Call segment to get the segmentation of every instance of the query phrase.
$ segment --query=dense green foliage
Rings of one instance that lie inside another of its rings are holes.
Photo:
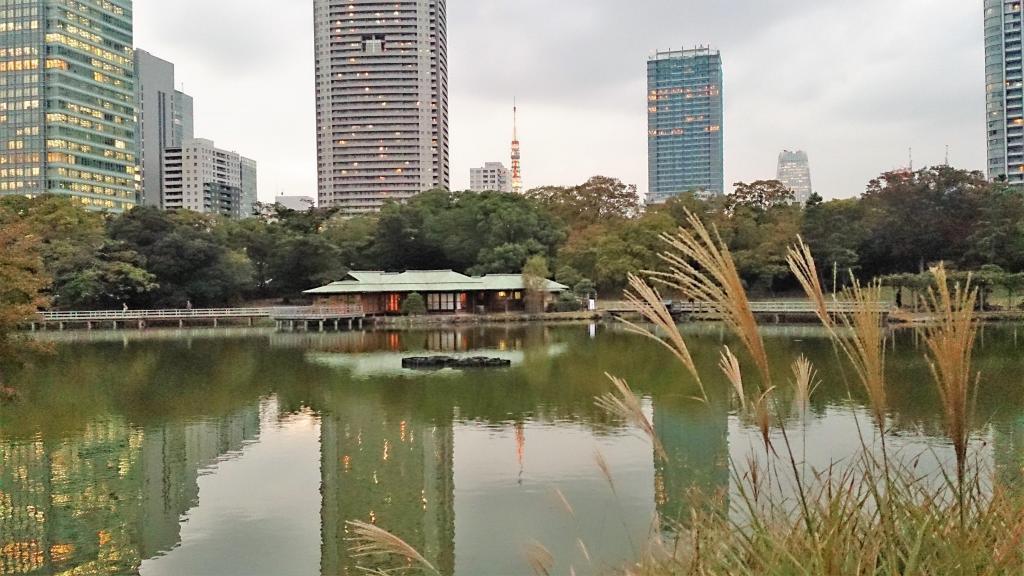
[[[812,248],[830,287],[833,275],[841,281],[851,269],[863,278],[920,273],[939,260],[961,270],[998,270],[1005,278],[991,281],[994,290],[1024,293],[1011,277],[1024,272],[1024,192],[987,181],[978,173],[941,167],[914,172],[889,172],[870,182],[861,198],[826,201],[815,195],[805,208],[792,204],[792,194],[775,181],[739,183],[733,196],[704,200],[688,194],[643,210],[635,189],[611,178],[596,177],[576,187],[544,187],[522,194],[429,191],[403,204],[390,204],[379,214],[346,219],[332,208],[297,212],[280,208],[268,217],[235,222],[191,213],[166,213],[142,208],[118,217],[82,211],[60,197],[4,198],[0,207],[19,218],[39,238],[53,303],[64,308],[94,308],[164,306],[220,306],[248,300],[299,298],[302,291],[337,279],[348,270],[452,269],[469,274],[520,273],[531,257],[544,257],[556,279],[582,295],[598,292],[611,297],[622,291],[627,274],[661,267],[662,236],[683,224],[688,210],[715,226],[731,249],[746,287],[760,294],[796,289],[788,274],[785,259],[787,244],[801,234]]]
[[[401,313],[408,316],[424,316],[427,312],[426,303],[422,295],[418,293],[412,293],[406,298],[402,304]]]

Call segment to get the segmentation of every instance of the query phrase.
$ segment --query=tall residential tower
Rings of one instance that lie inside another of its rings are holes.
[[[91,209],[121,211],[136,206],[138,189],[137,175],[132,8],[131,0],[14,0],[0,3],[0,184],[0,194],[34,194],[49,193],[70,196],[77,203]]]
[[[797,203],[806,204],[813,192],[812,188],[811,175],[807,152],[801,151],[792,152],[787,150],[780,153],[778,161],[777,180],[793,192]]]
[[[1021,0],[984,0],[985,21],[987,120],[988,176],[994,180],[1005,180],[1011,183],[1024,184],[1024,65],[1022,61],[1022,23]]]
[[[723,99],[722,94],[722,62],[719,52],[706,47],[676,51],[658,52],[648,61],[648,111],[649,189],[648,204],[658,204],[680,193],[695,192],[711,195],[724,195]]]
[[[375,0],[314,0],[319,206],[341,208],[345,213],[356,214],[377,211],[388,201],[402,201],[428,189],[449,186],[449,155],[446,15],[445,0],[401,0],[385,3]]]

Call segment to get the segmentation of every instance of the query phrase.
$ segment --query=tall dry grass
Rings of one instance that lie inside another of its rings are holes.
[[[971,366],[978,327],[973,312],[977,292],[968,286],[950,286],[944,266],[933,269],[935,284],[924,303],[935,321],[923,329],[927,357],[942,404],[946,435],[954,449],[955,473],[923,478],[913,461],[890,457],[885,449],[887,404],[886,353],[887,333],[879,283],[862,284],[855,278],[842,294],[826,295],[810,248],[799,238],[789,252],[789,264],[839,353],[854,371],[878,427],[861,432],[862,453],[846,465],[810,471],[795,454],[758,326],[728,247],[693,214],[688,214],[688,227],[664,238],[669,250],[662,256],[668,270],[648,274],[654,281],[675,288],[716,313],[742,344],[759,379],[756,393],[746,388],[744,362],[725,346],[718,364],[737,398],[738,412],[760,430],[767,461],[750,458],[731,467],[733,494],[727,507],[695,506],[673,541],[657,531],[634,563],[619,570],[622,576],[805,575],[831,574],[875,576],[1024,574],[1024,496],[999,484],[971,455],[972,413],[980,379]],[[708,396],[686,341],[654,287],[638,277],[631,277],[627,297],[652,328],[630,322],[631,331],[659,340],[700,383],[704,402]],[[660,458],[668,458],[640,402],[625,380],[609,375],[614,390],[596,400],[599,406],[630,424],[650,439]],[[798,357],[791,366],[793,394],[798,411],[805,412],[821,379],[807,358]],[[363,542],[364,553],[389,553],[411,565],[430,566],[384,534],[364,529],[363,537],[379,540],[374,546]],[[535,574],[551,574],[555,556],[539,543],[528,547],[526,558]],[[598,454],[598,465],[614,490],[608,463]],[[869,435],[881,438],[881,457],[867,447],[874,444]],[[781,446],[774,446],[772,437],[781,436]]]

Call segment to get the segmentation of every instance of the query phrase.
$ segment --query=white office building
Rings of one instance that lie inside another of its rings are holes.
[[[202,213],[223,215],[232,218],[247,218],[254,214],[256,207],[256,162],[236,153],[216,148],[212,141],[203,139],[186,140],[180,148],[165,149],[163,161],[163,203],[166,210],[186,209]]]
[[[501,162],[487,162],[483,167],[471,169],[470,178],[470,190],[476,192],[494,191],[507,192],[511,192],[512,188],[510,172]]]

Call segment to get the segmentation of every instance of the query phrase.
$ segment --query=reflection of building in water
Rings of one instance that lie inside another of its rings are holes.
[[[417,549],[446,576],[454,573],[454,440],[451,425],[436,426],[417,417],[411,409],[365,406],[369,400],[354,404],[342,400],[333,403],[331,411],[323,416],[321,427],[322,521],[322,543],[321,571],[324,576],[365,574],[357,568],[357,560],[350,555],[346,521],[358,520],[376,524],[395,533]],[[368,559],[360,559],[362,566],[367,567]]]
[[[703,405],[689,398],[673,397],[655,398],[653,405],[653,426],[669,458],[666,463],[655,456],[655,491],[656,507],[663,525],[687,521],[691,507],[699,501],[712,502],[718,497],[726,497],[729,485],[728,415],[725,411]]]
[[[142,477],[138,466],[144,433],[130,428],[119,420],[92,423],[74,439],[58,446],[40,440],[23,443],[0,442],[0,574],[66,574],[73,570],[83,574],[128,574],[136,572],[141,560],[134,533],[139,520],[138,496]]]
[[[137,574],[142,560],[177,545],[180,516],[197,503],[199,470],[258,435],[259,413],[254,405],[220,421],[185,425],[175,423],[143,432],[118,419],[94,422],[73,438],[63,440],[58,444],[47,441],[18,442],[0,441],[0,574]]]
[[[394,352],[428,352],[447,353],[482,349],[521,350],[526,347],[523,330],[483,330],[476,328],[457,328],[452,329],[421,331],[396,330],[360,332],[322,333],[277,333],[271,336],[271,346],[281,348],[294,348],[324,352],[352,354],[387,351]]]
[[[992,430],[993,455],[996,477],[1002,486],[1019,490],[1024,490],[1024,417],[1008,419],[1004,422],[999,422],[993,425]]]
[[[223,419],[187,423],[175,421],[165,426],[146,431],[142,446],[141,463],[143,475],[142,510],[144,520],[139,529],[140,546],[143,559],[167,552],[180,542],[181,516],[199,503],[198,478],[202,470],[215,464],[226,455],[240,452],[244,446],[257,438],[260,430],[260,414],[257,405],[251,405]]]

